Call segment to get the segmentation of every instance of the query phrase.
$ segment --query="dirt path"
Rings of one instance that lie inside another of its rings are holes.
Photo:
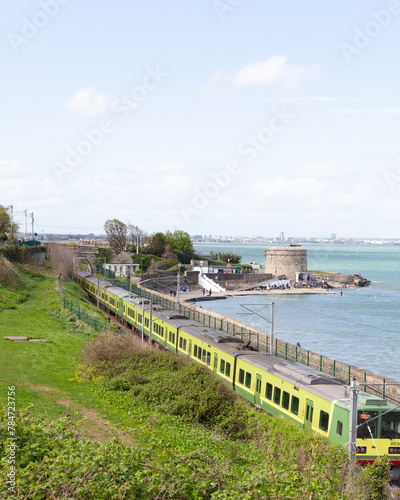
[[[85,407],[71,400],[66,393],[58,389],[45,386],[39,386],[32,384],[26,384],[26,386],[33,390],[40,392],[45,399],[54,399],[47,394],[50,393],[56,396],[56,398],[60,397],[60,399],[55,399],[56,403],[66,407],[66,411],[70,410],[71,411],[76,412],[85,419],[81,424],[83,430],[94,440],[100,443],[105,442],[116,436],[120,439],[123,444],[130,446],[135,443],[129,434],[123,432],[116,428],[114,424],[100,415],[97,411]]]

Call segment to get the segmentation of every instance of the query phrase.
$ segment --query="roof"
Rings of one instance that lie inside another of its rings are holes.
[[[131,255],[127,252],[121,251],[111,262],[111,264],[132,264],[132,260]]]

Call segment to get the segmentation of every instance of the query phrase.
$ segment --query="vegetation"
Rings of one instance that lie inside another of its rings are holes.
[[[11,218],[6,208],[2,205],[0,205],[0,236],[1,234],[3,240],[8,238],[5,233],[12,233],[11,220]],[[3,237],[5,236],[7,237],[5,238]]]
[[[194,252],[193,245],[187,232],[180,230],[176,230],[172,232],[168,230],[165,234],[166,242],[170,245],[172,250],[177,256],[180,262],[184,263],[188,263],[194,256]]]
[[[241,260],[241,256],[237,254],[232,253],[228,253],[216,252],[211,251],[211,255],[214,260],[219,260],[225,262],[229,262],[232,264],[239,264]]]
[[[0,497],[6,499],[52,500],[64,498],[84,500],[121,499],[267,499],[331,499],[363,500],[378,498],[397,498],[387,496],[387,462],[383,461],[357,472],[348,468],[345,450],[330,445],[326,440],[295,428],[289,422],[273,418],[250,407],[205,369],[196,364],[154,347],[144,346],[132,335],[102,335],[95,337],[92,331],[61,310],[61,300],[54,277],[41,275],[34,268],[19,264],[11,269],[15,283],[6,287],[10,293],[19,292],[30,283],[29,297],[14,310],[6,309],[0,312],[0,330],[12,336],[28,331],[30,336],[46,338],[46,343],[13,343],[0,338],[0,414]],[[15,492],[7,493],[7,478],[10,437],[6,421],[7,390],[15,385],[17,413],[15,418],[18,456]],[[96,311],[80,288],[68,280],[63,285],[64,294],[92,312]]]
[[[107,240],[109,244],[110,248],[114,249],[120,252],[121,251],[125,250],[128,242],[128,228],[126,224],[117,219],[113,219],[111,220],[107,220],[104,225],[104,229],[107,235]]]
[[[153,235],[149,237],[146,247],[142,249],[142,253],[154,255],[160,257],[165,251],[166,241],[165,236],[162,232],[158,232]]]

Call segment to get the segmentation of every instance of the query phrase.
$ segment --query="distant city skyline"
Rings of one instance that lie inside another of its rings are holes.
[[[37,233],[102,232],[105,220],[115,218],[138,226],[148,232],[182,229],[191,234],[278,234],[309,237],[336,233],[337,238],[399,238],[400,190],[400,150],[398,138],[400,110],[399,72],[400,0],[342,0],[277,3],[270,0],[208,0],[201,2],[162,1],[72,2],[65,0],[22,0],[2,6],[0,54],[4,69],[0,83],[1,94],[0,204],[14,207],[17,222],[24,210],[34,214]]]

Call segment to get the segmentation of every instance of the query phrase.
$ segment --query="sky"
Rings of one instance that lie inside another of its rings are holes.
[[[14,207],[16,219],[24,227],[24,210],[33,214],[37,233],[102,233],[105,220],[116,218],[150,232],[181,229],[193,234],[259,236],[318,236],[400,238],[400,145],[398,140],[400,112],[400,0],[324,0],[285,1],[255,0],[116,0],[112,2],[85,0],[19,0],[15,3],[1,0],[0,39],[0,204]]]

